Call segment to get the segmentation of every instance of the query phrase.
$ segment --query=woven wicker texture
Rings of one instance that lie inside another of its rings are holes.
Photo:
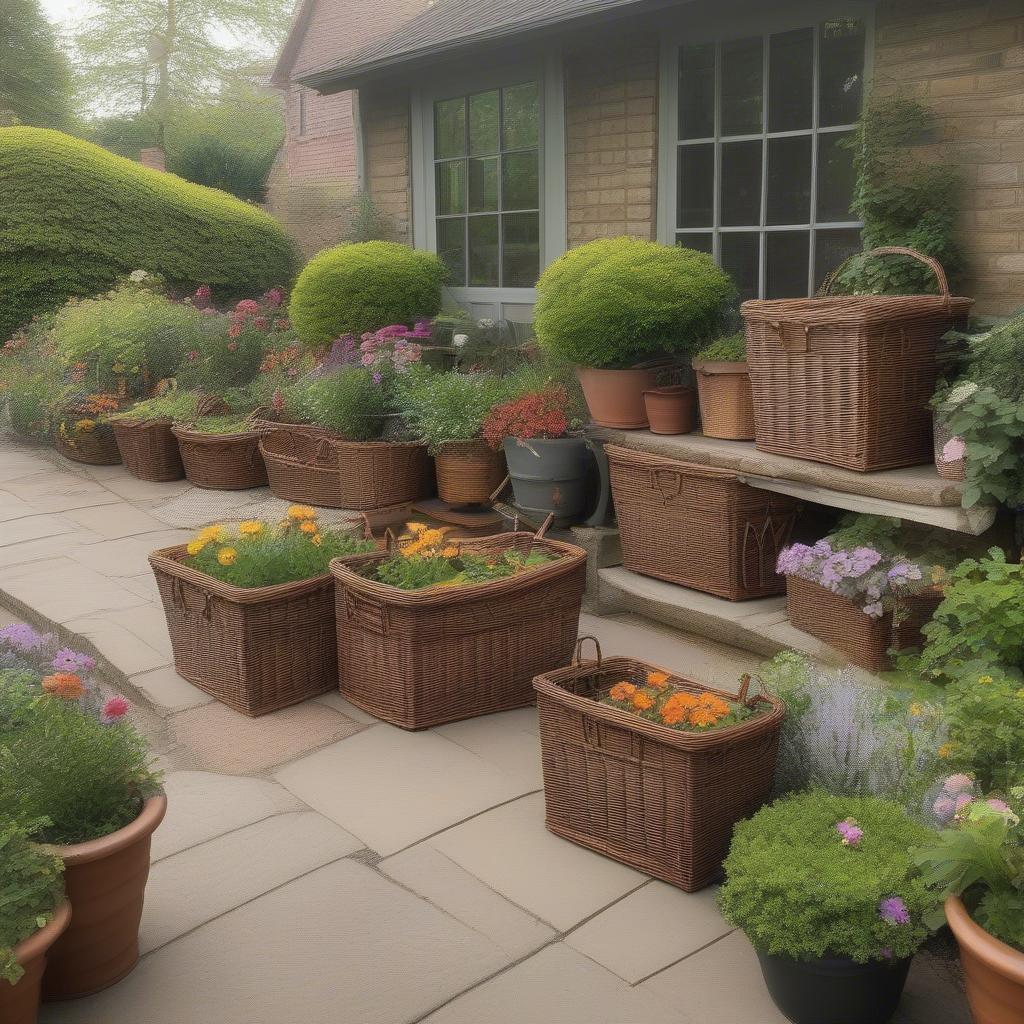
[[[452,442],[444,445],[435,459],[438,493],[441,499],[454,505],[486,503],[493,492],[502,484],[507,472],[504,452],[494,450],[482,440],[463,442]]]
[[[788,543],[799,503],[790,497],[755,489],[739,482],[732,471],[681,462],[641,451],[606,445],[625,568],[732,600],[742,600],[783,593],[786,581],[774,571],[780,549]]]
[[[260,451],[266,467],[270,488],[278,498],[323,507],[343,507],[340,469],[335,446],[336,438],[329,434],[290,428],[273,429],[263,437],[260,443]]]
[[[101,425],[91,432],[76,432],[73,437],[65,438],[58,435],[56,439],[56,449],[67,458],[77,462],[89,465],[105,466],[121,464],[122,460],[115,437],[109,427]]]
[[[132,475],[140,479],[155,482],[162,482],[182,479],[186,475],[177,440],[172,431],[171,420],[154,420],[145,422],[119,421],[112,424],[116,442],[126,469]]]
[[[370,580],[359,573],[386,556],[364,555],[334,560],[330,567],[335,579],[339,680],[340,692],[352,703],[380,719],[411,731],[533,704],[533,676],[568,663],[575,643],[585,578],[586,554],[581,548],[519,532],[459,541],[465,552],[499,555],[510,548],[526,553],[536,549],[558,556],[558,560],[514,577],[466,587],[434,587],[408,592]]]
[[[433,466],[425,445],[412,442],[360,442],[338,441],[336,445],[338,462],[341,473],[341,507],[359,510],[377,509],[412,501],[427,496],[433,487]]]
[[[953,481],[963,481],[966,477],[966,464],[963,458],[947,462],[943,458],[943,448],[954,437],[940,414],[936,412],[933,423],[933,439],[934,459],[937,472],[941,478]]]
[[[632,658],[611,657],[540,675],[534,683],[537,693],[548,830],[692,893],[708,885],[719,875],[735,823],[756,811],[771,795],[784,705],[772,697],[757,697],[765,712],[738,725],[705,732],[681,732],[639,718],[623,710],[597,703],[616,682],[626,679],[642,684],[648,671],[668,671]],[[706,690],[734,700],[738,698],[669,672],[671,685],[697,694]]]
[[[172,430],[177,439],[187,478],[198,487],[225,490],[238,490],[258,487],[267,485],[267,474],[259,446],[261,434],[256,430],[239,433],[220,435],[199,433],[176,425]]]
[[[268,587],[245,589],[227,584],[183,565],[184,545],[155,551],[149,556],[164,607],[177,672],[221,702],[253,718],[335,689],[337,682],[333,581],[329,575]]]
[[[754,408],[749,373],[746,363],[711,362],[695,360],[693,366],[696,375],[703,435],[710,437],[733,440],[752,440],[755,436]]]
[[[826,297],[796,300],[755,300],[742,303],[755,412],[757,447],[765,451],[822,462],[862,472],[926,463],[932,459],[931,413],[929,407],[937,374],[935,350],[941,335],[966,316],[973,300],[951,297],[944,272],[937,262],[910,249],[886,246],[868,255],[909,255],[928,265],[939,281],[940,295],[827,297],[828,281],[822,290]]]

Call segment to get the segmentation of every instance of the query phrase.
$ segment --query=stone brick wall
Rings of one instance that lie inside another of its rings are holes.
[[[628,234],[652,239],[656,232],[658,42],[652,37],[610,40],[599,46],[590,46],[565,53],[567,221],[570,247],[598,238]]]
[[[412,207],[410,165],[410,99],[407,90],[365,89],[360,92],[364,126],[363,145],[367,191],[376,205],[391,221],[395,239],[412,244],[411,215]]]
[[[875,92],[918,97],[938,115],[942,131],[944,156],[960,167],[965,179],[963,236],[968,248],[973,275],[967,292],[976,298],[979,312],[1008,312],[1024,304],[1024,0],[881,0],[876,20]]]

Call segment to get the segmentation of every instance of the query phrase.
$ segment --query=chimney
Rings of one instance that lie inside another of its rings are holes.
[[[140,155],[140,161],[142,165],[160,171],[165,171],[165,154],[162,148],[158,147],[141,148]]]

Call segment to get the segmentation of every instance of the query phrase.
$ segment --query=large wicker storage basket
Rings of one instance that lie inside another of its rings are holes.
[[[267,485],[267,472],[259,449],[260,432],[255,430],[220,435],[197,432],[182,426],[174,426],[172,431],[177,439],[187,478],[198,487],[222,490],[236,490],[256,488]]]
[[[463,551],[497,555],[511,548],[525,553],[538,549],[559,556],[556,561],[507,579],[461,587],[432,587],[417,591],[404,591],[366,578],[361,572],[387,556],[375,554],[338,559],[330,563],[336,586],[336,609],[340,691],[349,701],[376,717],[406,729],[414,730],[532,704],[534,697],[531,679],[537,674],[569,663],[575,641],[585,579],[586,553],[578,547],[520,532],[459,541]]]
[[[167,620],[177,672],[221,702],[253,718],[335,689],[337,682],[333,581],[329,575],[268,587],[238,588],[184,566],[185,546],[155,550],[149,558],[158,585]]]
[[[704,732],[681,732],[597,702],[621,679],[642,683],[648,671],[667,671],[645,662],[623,657],[599,658],[538,676],[534,683],[537,694],[543,762],[547,827],[551,832],[693,893],[716,880],[727,852],[735,823],[757,810],[771,795],[783,708],[782,703],[768,696],[755,697],[764,712],[735,726]],[[672,686],[698,694],[709,687],[669,672]],[[711,690],[736,701],[741,696]]]
[[[186,476],[177,440],[173,433],[171,419],[158,419],[145,421],[134,421],[128,420],[114,421],[112,425],[117,445],[126,469],[132,475],[140,479],[153,482],[162,482],[178,480]]]
[[[357,510],[378,509],[414,501],[429,494],[432,486],[432,462],[425,445],[413,442],[361,442],[339,441],[336,445],[340,473],[342,507]]]
[[[943,268],[935,261],[907,248],[887,247],[874,250],[869,256],[896,254],[918,258],[933,270],[939,282],[939,295],[827,297],[828,281],[822,291],[826,297],[794,300],[747,301],[741,306],[747,329],[747,348],[755,408],[757,448],[764,451],[822,462],[857,471],[871,471],[925,463],[932,460],[931,413],[929,407],[937,375],[935,349],[942,335],[966,316],[973,300],[951,297]]]
[[[341,470],[338,463],[336,447],[337,438],[325,432],[315,432],[290,426],[282,429],[273,429],[260,440],[260,451],[266,467],[270,488],[276,496],[285,500],[322,507],[343,507],[341,481]]]
[[[783,593],[786,581],[774,571],[779,552],[788,542],[799,502],[789,497],[755,489],[738,481],[735,472],[682,462],[636,450],[606,445],[625,568],[732,600],[742,600]]]

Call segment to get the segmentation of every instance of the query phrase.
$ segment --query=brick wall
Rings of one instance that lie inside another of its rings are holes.
[[[599,47],[591,46],[565,54],[567,219],[569,246],[599,238],[625,234],[654,238],[656,211],[658,44],[653,38],[611,40]]]
[[[391,221],[395,238],[411,244],[411,215],[412,207],[410,165],[410,102],[407,90],[363,89],[360,95],[364,127],[363,144],[367,191],[376,205]]]
[[[976,298],[979,312],[1008,312],[1024,304],[1024,0],[881,0],[876,24],[875,93],[917,96],[938,115],[942,131],[944,155],[962,170],[966,185],[963,203],[963,236],[968,248],[973,273],[968,292]]]

